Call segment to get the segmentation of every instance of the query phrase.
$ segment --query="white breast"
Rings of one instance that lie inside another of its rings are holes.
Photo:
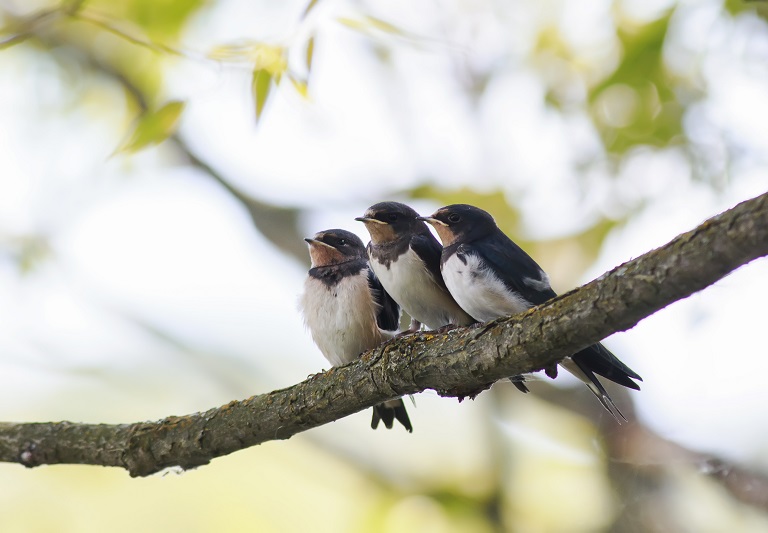
[[[377,307],[371,296],[367,279],[367,274],[364,269],[360,274],[346,277],[333,287],[329,287],[319,280],[308,277],[305,283],[305,289],[300,301],[305,323],[309,329],[315,343],[329,362],[335,366],[344,364],[354,360],[363,352],[375,347],[390,336],[378,329],[376,321]]]
[[[508,290],[502,281],[491,271],[485,267],[478,256],[464,255],[465,263],[454,253],[442,266],[442,272],[444,280],[451,294],[460,306],[478,321],[485,322],[504,316],[516,314],[530,308],[531,304],[517,294]]]
[[[405,253],[399,256],[397,260],[390,263],[389,268],[374,259],[370,261],[371,266],[385,289],[400,306],[411,316],[431,329],[436,329],[448,324],[467,325],[474,322],[443,289],[433,277],[423,262],[410,247]]]

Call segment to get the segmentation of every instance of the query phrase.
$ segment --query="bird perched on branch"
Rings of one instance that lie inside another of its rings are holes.
[[[384,289],[375,274],[369,267],[363,243],[354,233],[339,229],[331,229],[315,234],[313,238],[306,238],[312,263],[300,302],[305,322],[315,343],[328,361],[335,366],[346,364],[358,358],[360,354],[377,346],[394,335],[398,328],[400,313],[399,307]],[[402,399],[395,399],[375,406],[371,425],[374,430],[382,420],[387,428],[392,428],[395,418],[411,433],[412,427]]]
[[[483,322],[525,311],[556,296],[550,285],[548,277],[536,262],[500,230],[489,213],[471,205],[455,204],[441,208],[429,217],[418,217],[434,226],[443,243],[441,270],[446,286],[457,303],[476,320]],[[599,342],[563,360],[560,365],[583,381],[616,420],[626,419],[616,406],[595,374],[632,389],[639,390],[639,386],[632,380],[642,380],[640,376],[623,363]],[[558,372],[556,367],[547,370],[547,375],[554,378]]]

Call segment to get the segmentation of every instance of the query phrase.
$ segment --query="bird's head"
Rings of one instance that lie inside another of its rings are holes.
[[[418,213],[407,205],[397,202],[380,202],[367,209],[364,215],[354,219],[364,223],[370,234],[373,244],[385,244],[396,240],[400,237],[407,236],[417,233],[429,232],[426,225],[418,219]]]
[[[312,263],[312,267],[321,267],[344,263],[352,260],[363,259],[367,258],[364,244],[358,236],[348,231],[340,229],[330,229],[316,233],[312,238],[303,239],[309,244],[309,251]]]
[[[462,242],[468,242],[487,235],[495,231],[497,227],[493,217],[487,212],[477,207],[465,204],[453,204],[439,209],[429,217],[419,217],[419,219],[429,223],[434,227],[444,246],[449,246],[458,240]]]

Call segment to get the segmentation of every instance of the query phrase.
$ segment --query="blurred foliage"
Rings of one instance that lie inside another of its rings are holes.
[[[261,115],[272,85],[273,75],[266,69],[260,69],[258,68],[253,70],[252,81],[252,91],[254,96],[256,121],[260,118]]]
[[[64,69],[72,69],[73,64],[110,77],[131,95],[141,117],[131,126],[117,152],[132,153],[170,138],[190,162],[227,188],[248,211],[257,228],[278,247],[305,262],[298,224],[303,209],[291,206],[278,206],[243,193],[208,163],[198,158],[174,132],[185,108],[182,102],[161,103],[165,56],[194,57],[179,44],[180,35],[193,16],[211,3],[201,0],[126,0],[119,2],[70,0],[22,15],[8,12],[0,46],[5,48],[32,39],[52,52]],[[671,19],[679,8],[676,4],[649,21],[628,17],[617,3],[610,12],[618,58],[612,69],[590,67],[563,35],[561,26],[548,22],[537,29],[530,55],[530,65],[539,70],[546,87],[546,103],[565,114],[577,109],[585,111],[601,141],[607,158],[617,169],[624,158],[638,147],[664,148],[688,144],[683,126],[686,110],[696,99],[680,88],[687,82],[668,69],[664,56]],[[571,265],[571,276],[576,276],[594,260],[607,234],[632,213],[626,212],[617,219],[595,216],[591,226],[566,237],[543,242],[527,241],[521,227],[522,217],[515,200],[501,188],[485,193],[469,186],[450,190],[426,183],[404,193],[411,198],[430,199],[442,204],[470,202],[491,212],[501,227],[544,263]],[[309,75],[314,63],[317,29],[311,29],[282,44],[251,40],[215,45],[206,56],[212,62],[247,66],[251,71],[251,88],[256,121],[260,120],[281,81],[287,78],[294,91],[304,98],[309,98]],[[417,46],[425,39],[364,9],[356,13],[334,16],[333,21],[371,38],[377,51],[400,46]],[[503,69],[498,65],[477,76],[483,83],[467,88],[467,99],[475,99]],[[736,15],[751,11],[763,13],[765,3],[725,0],[724,9]],[[308,1],[297,22],[301,23],[323,3],[313,0]],[[294,48],[302,50],[302,66],[292,66],[289,59]],[[577,83],[586,89],[583,98],[573,96],[567,85]]]
[[[175,132],[179,118],[184,109],[185,103],[178,101],[172,101],[153,111],[146,111],[134,124],[132,129],[127,138],[116,151],[116,153],[133,153],[151,145],[157,144],[165,140]]]
[[[753,13],[762,18],[768,20],[768,2],[765,0],[724,0],[724,6],[728,13],[735,15],[747,12],[749,13]]]
[[[339,17],[336,21],[349,28],[369,36],[376,36],[377,32],[404,37],[409,34],[395,25],[376,17],[368,16],[363,16],[359,18]]]
[[[657,20],[641,25],[625,22],[619,26],[617,32],[623,56],[618,66],[610,76],[589,91],[590,112],[597,123],[608,153],[622,154],[639,145],[662,147],[681,141],[683,113],[684,109],[675,92],[675,85],[664,65],[663,50],[672,10]]]
[[[222,61],[244,62],[252,65],[251,91],[254,102],[256,122],[260,119],[272,90],[273,86],[279,86],[284,76],[289,79],[295,91],[304,98],[308,99],[308,81],[289,68],[288,55],[289,50],[285,47],[267,43],[255,42],[248,42],[216,46],[209,54],[210,58]],[[306,75],[307,79],[311,70],[314,51],[314,37],[310,37],[306,43],[305,58]]]
[[[208,3],[206,0],[127,0],[116,1],[110,0],[87,0],[87,9],[96,11],[112,21],[128,22],[137,26],[152,39],[168,42],[175,39],[180,33],[189,18],[202,7]]]
[[[450,189],[432,184],[425,184],[405,192],[410,197],[416,199],[429,199],[434,200],[443,205],[463,203],[479,206],[493,214],[496,223],[508,234],[519,234],[521,217],[518,210],[507,200],[503,191],[498,190],[487,192],[480,192],[468,187],[462,187],[455,189]]]
[[[682,122],[692,98],[681,101],[680,81],[665,65],[664,53],[669,24],[678,6],[673,6],[652,20],[639,21],[625,15],[618,6],[611,11],[619,59],[612,70],[595,77],[594,68],[585,68],[578,51],[563,38],[561,28],[547,23],[539,28],[531,54],[531,65],[542,70],[542,79],[547,85],[546,102],[565,113],[576,106],[586,110],[610,160],[616,165],[636,147],[662,148],[687,144]],[[159,143],[172,135],[184,105],[176,102],[162,106],[163,56],[171,54],[183,57],[190,54],[178,46],[178,38],[192,16],[209,3],[203,0],[131,0],[113,3],[107,0],[71,1],[13,19],[5,28],[4,46],[11,46],[31,36],[53,49],[68,45],[84,56],[89,67],[108,72],[133,95],[142,117],[131,127],[118,151],[131,153]],[[286,43],[247,41],[217,45],[207,55],[215,62],[248,65],[252,71],[251,86],[255,120],[260,120],[281,81],[287,78],[294,91],[304,98],[309,98],[309,78],[315,54],[316,34],[314,30]],[[407,193],[412,198],[432,199],[444,204],[459,202],[476,204],[492,212],[502,228],[538,257],[551,256],[555,247],[567,250],[568,242],[528,243],[521,234],[521,215],[502,190],[486,193],[464,187],[449,193],[427,183]],[[229,184],[225,185],[245,205],[257,226],[279,247],[300,258],[302,253],[287,241],[302,233],[296,226],[300,210],[289,207],[274,206],[245,194]],[[376,51],[399,46],[418,46],[424,38],[380,17],[364,12],[334,17],[335,22],[373,39]],[[570,259],[585,269],[598,252],[604,238],[618,221],[597,217],[592,227],[567,238],[571,244],[579,243],[581,260]],[[760,4],[727,0],[724,7],[733,14],[762,9]],[[576,78],[587,89],[584,101],[574,100],[572,92],[564,88]],[[303,49],[302,73],[291,67],[288,58],[294,47]],[[287,210],[291,215],[280,223],[285,232],[268,230],[275,213]],[[318,8],[321,2],[311,0],[300,15],[301,21]],[[491,69],[482,78],[481,93],[497,71]],[[468,88],[468,99],[476,98],[475,86]],[[197,160],[205,169],[217,173],[212,167]],[[554,65],[547,57],[560,58]],[[216,181],[227,181],[217,174]]]
[[[559,110],[574,105],[572,93],[563,88],[564,81],[576,76],[587,88],[587,110],[609,154],[620,156],[637,146],[663,147],[684,142],[682,123],[684,105],[679,99],[676,89],[677,80],[666,69],[664,59],[664,45],[674,8],[670,9],[659,18],[643,23],[615,14],[617,44],[620,58],[614,70],[602,79],[593,80],[594,74],[580,65],[580,58],[562,39],[557,28],[545,27],[540,31],[534,54],[547,58],[548,54],[563,60],[558,68],[563,70],[562,74],[542,76],[548,83],[547,102]],[[544,61],[541,68],[552,68],[552,62]]]
[[[52,257],[53,253],[50,242],[46,236],[37,234],[9,236],[0,234],[0,256],[7,254],[17,266],[19,271],[23,275],[28,274],[34,271],[42,264]]]

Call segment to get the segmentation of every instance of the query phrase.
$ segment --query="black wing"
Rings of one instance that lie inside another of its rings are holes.
[[[468,253],[479,255],[484,261],[497,275],[509,290],[516,292],[533,306],[538,305],[556,296],[556,294],[551,288],[540,266],[524,251],[515,243],[499,230],[494,234],[479,240],[469,245],[460,245],[457,250],[460,255],[465,248]]]
[[[400,307],[384,289],[381,283],[375,274],[372,269],[368,268],[368,283],[374,302],[379,305],[379,310],[377,314],[377,324],[380,329],[388,331],[395,331],[399,329]]]
[[[476,242],[472,249],[472,253],[479,254],[501,279],[507,288],[518,293],[533,305],[539,305],[557,295],[542,276],[543,270],[531,257],[509,238],[500,231],[498,233]],[[588,347],[572,356],[580,366],[619,384],[639,391],[638,385],[632,379],[643,381],[640,376],[621,361],[600,343]]]
[[[443,248],[434,236],[427,230],[427,234],[417,234],[413,236],[410,241],[410,246],[416,254],[424,263],[435,280],[444,290],[447,294],[448,290],[443,279],[440,268],[442,252]]]

